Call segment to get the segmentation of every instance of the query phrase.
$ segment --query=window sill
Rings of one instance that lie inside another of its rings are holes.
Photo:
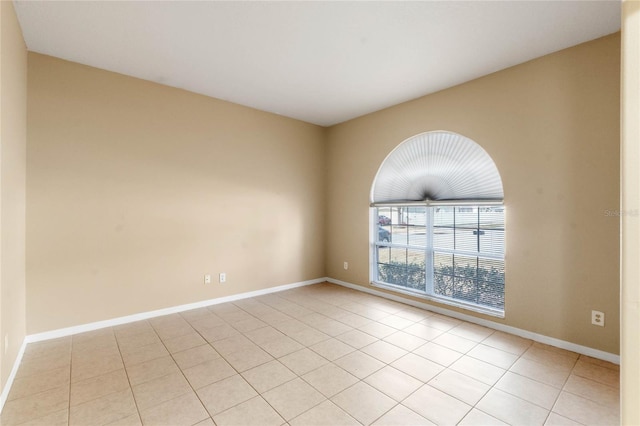
[[[372,281],[371,284],[373,286],[398,293],[411,296],[446,305],[482,314],[499,318],[504,318],[505,316],[504,310],[495,309],[455,300],[447,298],[431,296],[419,291],[415,291],[402,287],[390,284]]]

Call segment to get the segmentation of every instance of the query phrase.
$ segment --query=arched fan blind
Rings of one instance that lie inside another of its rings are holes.
[[[425,201],[494,201],[503,201],[503,188],[500,175],[494,162],[485,150],[472,140],[456,133],[441,131],[434,131],[420,134],[407,139],[392,151],[383,162],[378,171],[371,190],[371,204]]]

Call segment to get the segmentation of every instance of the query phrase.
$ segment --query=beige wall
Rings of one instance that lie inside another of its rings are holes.
[[[507,230],[506,255],[506,315],[504,320],[487,319],[616,354],[619,350],[619,217],[606,217],[605,210],[619,211],[619,139],[620,35],[616,34],[549,55],[477,80],[332,127],[328,134],[328,172],[326,269],[329,277],[365,286],[369,285],[368,207],[371,184],[379,166],[387,154],[403,140],[418,133],[435,130],[449,130],[469,137],[485,148],[497,164],[504,183]],[[592,308],[606,313],[606,326],[601,328],[590,324]],[[350,262],[348,271],[342,268],[344,260]]]
[[[324,156],[324,128],[180,90],[29,52],[27,219],[27,330],[29,334],[285,284],[324,277]],[[203,284],[204,273],[213,274],[214,284]],[[218,284],[217,273],[227,273],[227,284]]]
[[[622,211],[630,213],[622,217],[622,257],[621,319],[622,323],[621,344],[621,423],[625,425],[636,425],[640,424],[640,359],[640,294],[640,219],[640,171],[638,166],[640,162],[640,110],[640,1],[625,1],[623,4],[622,43],[622,130],[621,175]]]
[[[4,387],[25,337],[25,193],[27,86],[27,51],[15,13],[12,2],[0,1],[0,241],[0,349],[0,389]],[[8,336],[9,345],[5,348],[4,336]]]

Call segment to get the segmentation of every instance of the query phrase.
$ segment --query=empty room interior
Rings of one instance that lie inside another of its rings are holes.
[[[591,425],[640,424],[640,76],[640,1],[403,2],[23,1],[0,1],[0,408],[2,425]]]

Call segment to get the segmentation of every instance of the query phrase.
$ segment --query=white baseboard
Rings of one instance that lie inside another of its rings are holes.
[[[264,289],[206,300],[162,309],[135,314],[86,324],[29,335],[25,337],[26,343],[30,343],[52,339],[95,330],[152,318],[204,307],[220,304],[282,291],[327,281],[326,277],[311,280],[283,285]]]
[[[491,321],[428,304],[376,290],[372,288],[354,284],[331,278],[326,278],[326,281],[346,287],[378,296],[410,305],[416,307],[448,316],[494,329],[549,345],[617,364],[620,364],[620,356],[618,355],[558,339],[529,331]]]
[[[1,413],[7,400],[10,391],[23,357],[27,343],[26,338],[25,338],[21,346],[17,356],[15,360],[10,374],[0,396],[0,413]]]

